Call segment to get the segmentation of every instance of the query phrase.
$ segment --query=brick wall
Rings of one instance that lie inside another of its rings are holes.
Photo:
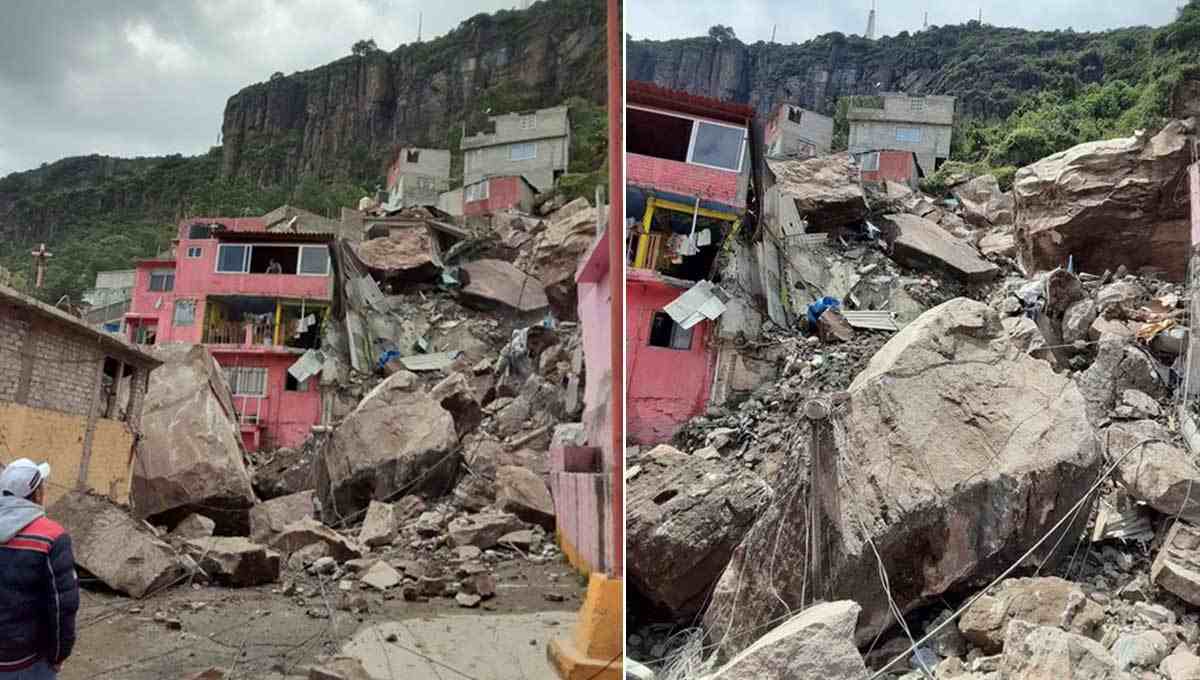
[[[29,330],[29,322],[13,314],[11,308],[0,306],[0,402],[10,402],[15,400],[17,388],[20,376],[20,347]]]
[[[626,153],[628,182],[633,185],[716,201],[738,208],[745,208],[745,196],[739,189],[739,174],[733,172],[635,154]]]

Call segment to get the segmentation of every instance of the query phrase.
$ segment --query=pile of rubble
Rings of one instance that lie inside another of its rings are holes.
[[[425,225],[355,244],[337,242],[334,317],[347,322],[325,325],[323,343],[292,367],[308,376],[318,371],[333,415],[300,449],[246,453],[226,376],[203,346],[167,345],[153,349],[164,365],[152,375],[142,422],[143,438],[134,470],[131,510],[96,495],[69,492],[49,511],[72,532],[78,565],[109,588],[138,599],[188,581],[234,588],[269,585],[315,618],[329,618],[332,608],[368,612],[381,600],[446,598],[449,605],[472,608],[497,595],[496,566],[511,559],[541,564],[562,558],[554,542],[555,509],[548,485],[547,450],[553,441],[582,445],[583,358],[578,324],[556,313],[549,301],[574,309],[573,265],[595,235],[595,212],[581,199],[542,220],[509,213],[446,250],[434,248]],[[516,221],[527,238],[514,239]]]
[[[864,190],[838,185],[848,173],[827,170],[842,158],[771,164],[786,205],[774,217],[787,222],[778,237],[782,280],[795,291],[790,329],[766,328],[748,341],[720,347],[754,376],[679,431],[669,445],[627,451],[628,575],[633,591],[628,654],[677,678],[1107,678],[1200,678],[1200,616],[1200,495],[1195,412],[1178,408],[1190,383],[1187,362],[1189,301],[1175,257],[1142,251],[1125,267],[1118,251],[1129,235],[1085,222],[1088,215],[1120,212],[1121,193],[1091,191],[1087,202],[1075,195],[1083,184],[1037,194],[1028,188],[1040,177],[1057,177],[1039,164],[1018,173],[1015,193],[1002,192],[993,177],[964,178],[942,202],[895,183]],[[1078,149],[1040,162],[1097,172],[1119,166],[1147,181],[1122,186],[1143,196],[1178,185],[1183,169],[1175,144],[1191,123],[1173,123],[1157,135]],[[1073,216],[1070,250],[1051,240],[1049,195],[1058,214]],[[1154,239],[1170,240],[1174,207],[1161,206]],[[1092,210],[1071,210],[1076,197]]]

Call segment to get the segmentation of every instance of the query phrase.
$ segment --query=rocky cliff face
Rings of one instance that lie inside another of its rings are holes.
[[[1133,56],[1147,44],[1151,28],[1127,28],[1103,34],[1074,33],[1069,31],[1035,32],[969,23],[964,25],[936,27],[913,34],[903,33],[873,41],[837,33],[822,35],[801,44],[743,43],[738,41],[701,38],[665,41],[630,40],[627,53],[627,78],[750,104],[765,115],[778,102],[786,101],[832,116],[840,96],[871,95],[886,91],[905,91],[915,94],[946,94],[958,97],[958,113],[980,117],[1003,116],[1012,111],[1022,93],[1047,88],[1064,89],[1113,77],[1128,77],[1135,61]]]
[[[345,58],[313,70],[282,76],[245,88],[227,101],[223,125],[223,176],[250,178],[261,185],[288,184],[301,177],[379,177],[396,146],[411,144],[456,149],[462,120],[490,109],[496,112],[558,104],[572,95],[603,102],[605,78],[604,3],[600,0],[549,0],[526,10],[474,16],[448,34],[430,42],[402,46],[389,53],[382,50]]]

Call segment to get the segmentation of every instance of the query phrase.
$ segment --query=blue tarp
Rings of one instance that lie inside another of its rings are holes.
[[[810,327],[815,327],[819,318],[827,309],[832,308],[836,309],[840,307],[840,302],[835,298],[826,296],[809,305],[807,309],[807,316]]]

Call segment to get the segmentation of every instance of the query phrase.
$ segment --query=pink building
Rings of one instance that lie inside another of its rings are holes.
[[[634,443],[652,445],[669,440],[683,423],[705,410],[711,391],[718,351],[713,345],[714,322],[706,320],[684,328],[665,308],[695,285],[712,277],[724,241],[738,231],[746,204],[750,173],[750,125],[755,112],[747,106],[662,88],[649,83],[629,82],[627,86],[626,132],[627,148],[626,216],[635,222],[626,251],[629,265],[625,276],[626,437]]]
[[[520,175],[490,177],[464,188],[463,205],[463,213],[466,217],[492,214],[507,209],[515,209],[527,213],[532,212],[535,196],[535,191],[531,184]]]
[[[287,370],[308,350],[320,347],[322,326],[328,319],[332,288],[332,272],[329,249],[333,234],[267,232],[262,220],[243,218],[194,218],[181,221],[173,256],[138,260],[131,310],[125,315],[130,340],[142,344],[186,343],[206,345],[228,377],[247,449],[294,447],[302,443],[321,418],[321,400],[315,375],[302,382],[291,377]]]

